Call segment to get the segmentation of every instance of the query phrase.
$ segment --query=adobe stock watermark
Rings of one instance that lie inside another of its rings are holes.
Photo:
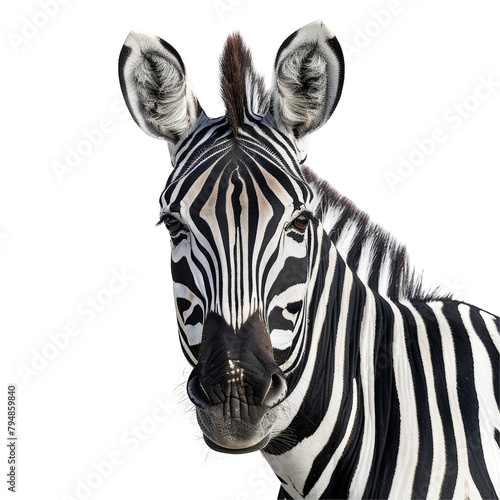
[[[95,321],[99,314],[106,310],[127,287],[134,278],[123,268],[119,270],[114,269],[110,271],[111,276],[104,287],[77,304],[74,311],[74,317],[64,325],[61,329],[48,333],[46,342],[39,349],[31,349],[30,354],[31,360],[27,363],[19,363],[17,370],[23,382],[28,385],[40,375],[71,343],[77,337],[83,332],[85,327]]]
[[[118,446],[106,454],[105,458],[98,461],[92,461],[89,467],[90,471],[75,479],[75,485],[74,490],[70,493],[64,493],[60,496],[60,500],[85,500],[90,498],[98,488],[113,475],[117,468],[122,467],[127,461],[130,455],[137,451],[140,447],[142,443],[146,442],[173,414],[179,412],[177,403],[172,396],[155,399],[155,406],[151,413],[135,425],[133,425],[121,433]]]
[[[20,22],[20,26],[17,32],[8,32],[7,37],[14,52],[18,53],[22,47],[26,45],[40,33],[50,22],[53,18],[57,16],[62,6],[67,5],[72,0],[38,0],[38,9],[30,15],[21,17]]]
[[[61,183],[81,166],[87,158],[93,154],[97,148],[101,146],[109,135],[116,130],[117,125],[117,121],[122,121],[128,114],[126,106],[122,98],[117,98],[110,105],[111,113],[97,121],[93,127],[87,129],[83,129],[76,140],[71,144],[66,146],[64,152],[61,156],[60,160],[51,162],[51,167],[57,179]]]
[[[238,494],[235,500],[252,500],[256,498],[260,498],[265,492],[269,490],[269,487],[278,485],[279,481],[270,466],[264,465],[262,467],[249,475],[246,481],[246,490]]]
[[[223,20],[227,13],[232,13],[246,0],[213,0],[212,5],[218,16],[220,20]]]
[[[395,17],[402,13],[405,9],[406,5],[414,0],[389,0],[385,8],[378,10],[372,10],[370,14],[370,19],[355,28],[351,43],[342,41],[343,50],[346,60],[351,60],[354,56],[358,55],[372,44],[373,40],[377,38],[393,21]]]
[[[478,81],[473,92],[469,93],[459,102],[444,110],[441,117],[442,123],[425,136],[414,140],[415,147],[404,155],[399,155],[395,169],[385,171],[383,175],[391,191],[395,191],[397,186],[405,183],[407,179],[415,173],[416,168],[420,167],[436,152],[437,148],[448,140],[454,132],[461,128],[466,121],[478,110],[483,103],[492,97],[500,86],[500,81],[490,74],[486,77],[478,76]]]
[[[460,299],[463,293],[468,290],[467,284],[462,281],[460,277],[455,276],[453,277],[444,279],[442,283],[439,287],[439,290],[445,294],[451,294],[453,298]]]

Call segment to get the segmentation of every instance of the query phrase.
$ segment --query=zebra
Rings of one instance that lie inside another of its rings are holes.
[[[424,289],[421,276],[409,263],[405,247],[305,165],[308,136],[326,123],[338,104],[344,82],[344,61],[339,41],[321,21],[306,25],[289,36],[277,51],[271,88],[267,90],[239,33],[228,36],[220,60],[221,92],[226,114],[216,119],[207,117],[186,77],[185,65],[176,49],[159,37],[131,31],[119,56],[119,77],[124,99],[133,118],[145,133],[168,142],[173,169],[160,198],[160,219],[171,235],[171,261],[178,334],[183,353],[193,368],[187,382],[187,393],[196,410],[197,419],[207,445],[218,452],[237,454],[260,450],[281,483],[279,498],[499,498],[500,490],[500,318],[440,291]]]

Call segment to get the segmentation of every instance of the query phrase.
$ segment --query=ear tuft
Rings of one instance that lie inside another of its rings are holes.
[[[281,99],[281,110],[284,123],[297,137],[301,136],[303,131],[312,129],[318,126],[317,120],[320,115],[327,96],[328,88],[326,69],[327,65],[326,61],[318,52],[315,46],[303,46],[284,60],[276,70],[277,75],[278,89]]]
[[[340,45],[335,37],[321,21],[310,24],[300,29],[288,37],[280,48],[276,57],[272,102],[272,111],[276,121],[281,124],[297,138],[301,138],[323,125],[333,113],[341,94],[344,75],[344,62]]]
[[[175,49],[165,41],[157,37],[138,32],[131,32],[128,36],[120,54],[119,63],[119,74],[122,91],[127,105],[135,121],[145,132],[154,137],[166,139],[175,144],[184,132],[188,129],[202,111],[195,95],[186,79],[184,63]]]

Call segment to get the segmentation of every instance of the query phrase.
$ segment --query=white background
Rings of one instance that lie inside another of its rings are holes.
[[[260,455],[228,457],[207,450],[185,397],[184,383],[189,372],[178,345],[171,290],[168,235],[164,228],[156,228],[159,195],[171,169],[166,145],[143,134],[124,110],[117,77],[118,53],[129,30],[138,29],[159,35],[179,50],[204,110],[213,117],[223,113],[218,88],[218,58],[226,35],[239,29],[253,51],[255,64],[269,83],[276,50],[291,31],[320,18],[337,34],[346,54],[346,78],[343,96],[331,121],[311,138],[308,164],[406,244],[417,267],[424,269],[428,284],[443,284],[460,298],[499,314],[499,229],[500,45],[500,6],[496,0],[288,1],[236,0],[171,2],[155,0],[125,1],[67,0],[44,17],[41,2],[24,0],[4,5],[1,21],[2,159],[0,190],[0,283],[2,351],[1,436],[6,434],[5,400],[8,382],[18,385],[18,499],[85,498],[82,482],[91,482],[88,499],[275,499],[279,487]],[[447,139],[391,191],[384,173],[397,171],[400,155],[408,158],[417,147],[415,141],[429,139],[435,128],[443,128]],[[58,178],[53,166],[65,163],[69,147],[86,151],[79,164]],[[56,352],[51,338],[72,322],[81,330]],[[473,97],[481,77],[498,83],[479,104]],[[115,271],[131,277],[120,293],[105,292]],[[473,111],[459,123],[450,119],[450,109],[465,102]],[[111,301],[91,318],[86,301],[92,296]],[[85,150],[86,133],[104,125],[101,142]],[[110,460],[121,456],[120,463],[97,474],[94,465]],[[7,468],[6,446],[0,454],[2,479]],[[22,378],[19,370],[34,363],[38,370]],[[142,425],[143,441],[132,441],[132,431]],[[157,404],[157,397],[171,405],[167,415]]]

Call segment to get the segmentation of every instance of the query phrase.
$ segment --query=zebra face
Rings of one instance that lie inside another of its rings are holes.
[[[243,138],[236,139],[231,135],[202,154],[196,156],[196,164],[180,178],[174,173],[161,197],[163,221],[170,232],[174,291],[181,344],[188,359],[195,367],[188,381],[188,394],[198,409],[198,419],[208,443],[217,450],[251,450],[263,447],[267,443],[276,415],[274,408],[285,397],[287,385],[284,372],[292,349],[305,330],[311,241],[314,236],[314,217],[308,209],[311,193],[304,181],[255,150],[249,157],[248,145]],[[258,131],[248,128],[248,134],[255,137]]]
[[[188,395],[196,407],[198,420],[207,444],[218,451],[241,453],[264,448],[278,425],[280,404],[293,389],[292,375],[307,335],[308,309],[314,264],[318,258],[322,229],[315,215],[313,192],[304,179],[301,166],[305,158],[308,134],[322,125],[332,113],[339,99],[343,80],[343,60],[339,44],[325,26],[318,22],[307,26],[288,37],[279,50],[275,61],[275,80],[270,91],[265,93],[262,79],[254,72],[249,52],[238,34],[228,38],[221,61],[221,87],[227,115],[218,119],[210,119],[205,115],[185,77],[185,66],[176,50],[161,39],[138,33],[130,33],[120,54],[120,79],[125,99],[135,121],[149,134],[168,141],[174,169],[160,198],[161,207],[160,220],[168,229],[171,239],[172,271],[179,337],[184,354],[194,368],[187,383]]]
[[[181,179],[170,181],[161,197],[162,209],[161,218],[171,235],[172,272],[182,344],[190,361],[196,365],[202,343],[204,319],[211,313],[217,314],[237,332],[249,317],[257,313],[267,327],[277,359],[285,361],[283,352],[289,349],[297,329],[304,320],[304,302],[306,297],[309,265],[307,251],[311,234],[308,227],[315,217],[308,209],[311,192],[302,180],[285,172],[262,157],[257,160],[244,157],[245,144],[240,140],[219,153],[217,161],[210,153],[207,168],[202,159],[199,164]],[[208,168],[203,175],[199,172]]]

